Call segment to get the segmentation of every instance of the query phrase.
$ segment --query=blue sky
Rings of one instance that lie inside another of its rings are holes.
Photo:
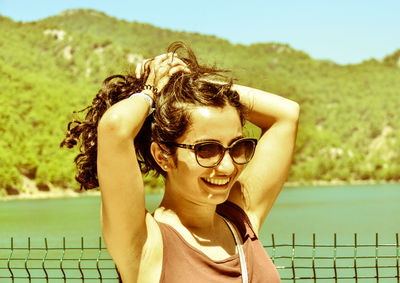
[[[296,0],[225,0],[198,0],[194,1],[186,0],[161,0],[157,1],[145,0],[138,1],[134,0],[71,0],[67,1],[47,0],[0,0],[0,14],[7,16],[17,21],[32,21],[57,14],[64,10],[72,8],[90,8],[102,11],[111,16],[130,21],[135,21],[152,24],[160,27],[215,35],[229,40],[233,43],[277,42],[286,43],[296,49],[303,50],[316,59],[329,59],[341,64],[356,63],[372,58],[380,59],[400,48],[400,0]]]

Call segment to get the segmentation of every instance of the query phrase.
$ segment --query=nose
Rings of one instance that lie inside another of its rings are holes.
[[[225,174],[228,175],[233,173],[235,169],[235,164],[230,154],[229,150],[227,150],[226,152],[225,150],[224,156],[220,162],[217,166],[217,170],[220,172]]]

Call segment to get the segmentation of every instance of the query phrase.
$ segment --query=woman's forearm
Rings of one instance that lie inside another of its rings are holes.
[[[295,102],[277,95],[260,90],[235,84],[231,88],[238,92],[240,97],[240,101],[249,111],[246,115],[246,119],[262,129],[263,132],[267,130],[276,123],[283,122],[297,123],[299,115],[299,105]]]

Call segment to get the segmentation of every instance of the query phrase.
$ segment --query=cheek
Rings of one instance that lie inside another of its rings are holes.
[[[176,160],[176,168],[179,174],[183,177],[194,174],[196,174],[201,168],[197,163],[194,152],[187,150],[180,150],[182,151],[177,151],[175,156]]]
[[[187,166],[191,166],[194,163],[196,163],[195,155],[193,151],[185,149],[179,149],[176,151],[176,155],[175,155],[177,163],[183,163],[187,165]]]

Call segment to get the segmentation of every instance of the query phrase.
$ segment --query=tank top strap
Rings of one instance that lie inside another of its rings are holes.
[[[229,201],[227,201],[217,206],[217,213],[223,216],[233,223],[239,231],[243,241],[244,243],[248,237],[252,240],[257,240],[258,238],[247,215],[244,210],[234,203]]]

